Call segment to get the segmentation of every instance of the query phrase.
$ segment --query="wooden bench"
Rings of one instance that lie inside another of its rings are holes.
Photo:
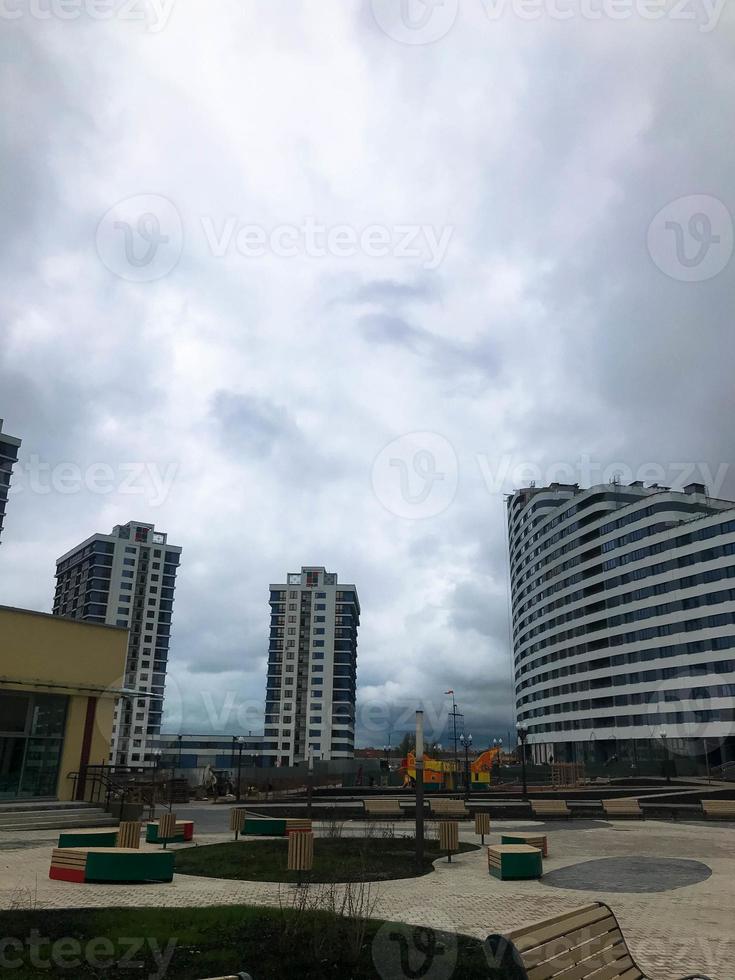
[[[735,800],[702,800],[702,807],[704,815],[707,818],[735,820]]]
[[[501,838],[501,844],[523,844],[540,849],[543,857],[548,857],[548,839],[546,835],[540,834],[533,832],[503,832]]]
[[[430,799],[430,809],[431,815],[440,819],[468,819],[471,815],[464,801],[455,799]]]
[[[646,976],[636,964],[628,948],[612,909],[603,903],[597,902],[512,931],[504,935],[489,935],[484,944],[489,965],[505,975],[524,980],[545,980],[557,976],[585,980],[593,978],[603,980],[647,980]],[[703,974],[693,974],[681,980],[710,980]]]
[[[637,799],[615,799],[603,801],[603,807],[605,815],[609,817],[634,817],[642,819],[644,815],[639,802]]]
[[[373,817],[382,819],[389,818],[401,818],[403,814],[400,803],[397,799],[377,799],[375,800],[363,800],[365,816],[369,818]]]
[[[490,874],[502,880],[524,880],[540,878],[543,874],[542,855],[541,849],[524,844],[502,844],[487,847],[488,869]]]
[[[571,812],[565,800],[530,800],[532,811],[535,816],[546,818],[551,817],[563,817],[570,818]]]
[[[179,820],[175,820],[173,834],[164,838],[168,842],[172,842],[179,843],[193,840],[194,821]],[[163,843],[164,839],[161,832],[161,820],[148,822],[146,830],[146,843]]]
[[[173,880],[174,862],[174,853],[165,851],[143,851],[133,848],[53,848],[49,875],[51,879],[75,882],[169,882]]]

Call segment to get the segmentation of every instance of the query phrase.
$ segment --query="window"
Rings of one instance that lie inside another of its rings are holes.
[[[316,603],[315,606],[315,610],[318,611],[325,611],[327,606],[323,603]]]
[[[317,635],[324,635],[325,633],[325,628],[323,627],[318,627],[314,629],[314,634]]]
[[[123,564],[130,566],[134,566],[135,564],[135,559],[133,558],[124,558],[123,560]]]

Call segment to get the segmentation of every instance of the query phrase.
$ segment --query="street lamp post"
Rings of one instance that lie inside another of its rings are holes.
[[[669,754],[667,738],[667,732],[662,729],[659,734],[660,736],[663,752],[663,764],[664,774],[667,784],[671,784],[671,779],[669,761]]]
[[[471,786],[470,779],[469,748],[471,747],[473,739],[471,733],[466,736],[462,733],[459,737],[459,741],[464,748],[465,754],[465,798],[469,801]]]
[[[241,803],[241,779],[242,757],[243,749],[245,744],[245,740],[244,736],[239,736],[236,740],[238,747],[237,785],[237,802]]]
[[[389,744],[384,746],[385,760],[386,777],[385,778],[386,782],[386,786],[390,785],[390,757],[391,747]]]
[[[423,870],[424,850],[424,814],[423,810],[424,804],[424,717],[423,710],[416,710],[415,767],[415,795],[416,831],[416,865],[419,870]]]
[[[524,800],[527,796],[526,763],[526,751],[525,747],[528,734],[528,730],[519,722],[517,726],[517,732],[519,741],[521,745],[522,782],[523,790],[522,790]]]
[[[160,749],[155,749],[152,753],[154,761],[153,787],[152,794],[152,803],[154,815],[155,815],[155,811],[157,791],[158,773],[162,753]],[[124,819],[122,812],[121,813],[120,820]]]

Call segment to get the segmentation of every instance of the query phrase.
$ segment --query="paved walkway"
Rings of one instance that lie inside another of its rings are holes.
[[[698,970],[716,980],[735,980],[735,825],[711,823],[676,824],[653,821],[576,821],[545,824],[551,851],[543,866],[546,872],[601,858],[646,857],[687,859],[704,863],[711,869],[711,876],[695,884],[649,893],[613,893],[555,888],[540,882],[502,882],[489,876],[483,850],[456,856],[451,865],[440,858],[433,874],[375,885],[376,915],[398,921],[427,924],[484,938],[490,932],[500,932],[597,899],[608,902],[616,912],[632,951],[652,980],[671,980]],[[180,906],[248,904],[275,905],[287,898],[293,886],[176,875],[172,885],[82,885],[48,880],[50,850],[57,838],[52,831],[0,834],[0,909],[130,906]],[[487,843],[499,842],[501,830],[541,828],[528,821],[495,822]],[[232,838],[220,833],[197,836],[200,845]],[[460,836],[465,840],[478,842],[467,823]]]

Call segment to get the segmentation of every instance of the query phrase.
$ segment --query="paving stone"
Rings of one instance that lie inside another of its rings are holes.
[[[431,875],[371,885],[376,915],[402,922],[445,928],[483,938],[491,932],[502,932],[596,900],[607,902],[615,911],[633,954],[651,980],[668,980],[699,971],[715,980],[735,979],[735,852],[732,826],[713,823],[685,824],[649,820],[632,823],[574,822],[534,824],[524,821],[493,821],[486,844],[500,843],[502,831],[535,827],[549,836],[550,855],[543,863],[547,881],[502,882],[488,874],[485,851],[479,850],[455,856],[451,865],[440,859]],[[241,904],[277,905],[292,898],[294,886],[176,875],[170,884],[115,885],[79,884],[48,880],[51,848],[45,831],[0,834],[0,908],[137,907],[182,907]],[[708,878],[656,892],[616,892],[602,879],[594,891],[554,887],[554,875],[560,868],[579,875],[580,865],[606,858],[624,860],[633,857],[671,861],[700,862],[712,871]],[[197,834],[198,845],[233,839],[231,833]],[[479,843],[469,822],[461,822],[460,839]],[[365,824],[355,822],[344,827],[352,833],[365,833]],[[396,824],[396,834],[411,832],[412,824]]]

